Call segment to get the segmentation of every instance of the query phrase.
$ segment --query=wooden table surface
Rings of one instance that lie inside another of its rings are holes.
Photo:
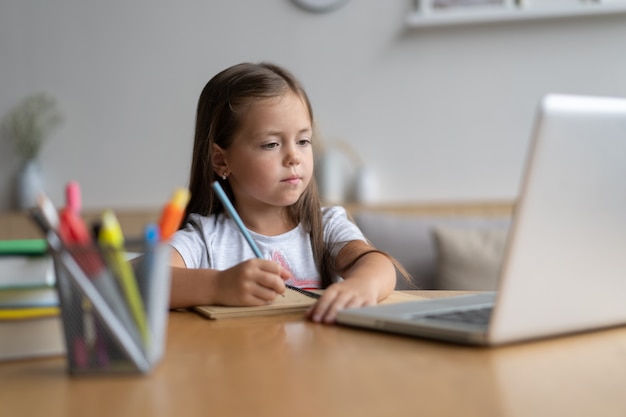
[[[344,327],[315,324],[304,320],[300,314],[209,321],[190,311],[170,312],[166,355],[149,375],[88,376],[72,377],[67,374],[65,359],[57,358],[0,363],[0,415],[5,416],[285,416],[577,416],[626,416],[626,327],[497,348],[466,347]],[[432,297],[450,294],[439,292],[419,292],[421,296]]]

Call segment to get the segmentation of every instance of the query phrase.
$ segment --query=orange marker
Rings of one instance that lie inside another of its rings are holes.
[[[159,223],[159,229],[161,240],[164,241],[170,238],[179,227],[184,214],[185,208],[190,198],[190,192],[184,188],[179,188],[174,193],[171,200],[167,203],[163,209]]]

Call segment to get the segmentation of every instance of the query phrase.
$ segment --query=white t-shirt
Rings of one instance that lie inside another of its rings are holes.
[[[207,217],[196,214],[192,214],[184,228],[176,232],[169,243],[179,252],[188,268],[206,268],[220,270],[228,269],[245,260],[256,257],[254,253],[232,219],[222,213]],[[296,228],[277,236],[266,236],[250,231],[249,232],[265,258],[278,262],[293,276],[286,283],[299,287],[320,288],[321,279],[314,260],[309,234],[299,224]],[[322,208],[323,238],[333,258],[348,241],[366,239],[357,226],[348,218],[345,209],[340,206]]]

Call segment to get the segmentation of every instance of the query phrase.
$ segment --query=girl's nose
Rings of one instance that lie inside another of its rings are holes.
[[[287,148],[287,150],[285,158],[285,165],[289,166],[298,165],[300,162],[300,156],[295,146],[292,146]]]

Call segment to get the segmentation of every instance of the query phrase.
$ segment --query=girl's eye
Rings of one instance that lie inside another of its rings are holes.
[[[262,145],[262,148],[265,149],[274,149],[279,146],[279,144],[275,142],[271,142],[273,143],[267,143]]]
[[[307,146],[311,144],[311,140],[307,138],[308,139],[301,139],[297,141],[297,144],[301,146]]]

